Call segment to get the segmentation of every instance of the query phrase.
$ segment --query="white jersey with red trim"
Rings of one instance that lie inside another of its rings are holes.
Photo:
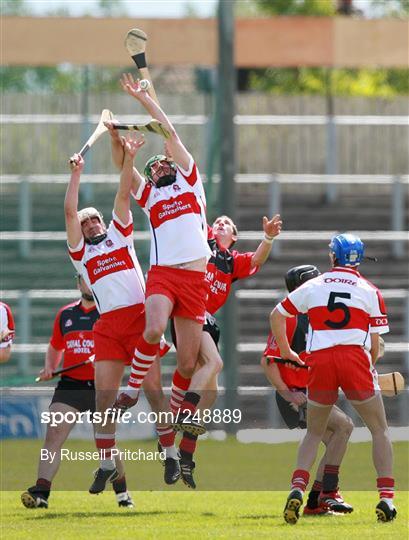
[[[84,278],[88,286],[92,291],[98,310],[102,314],[118,309],[142,303],[145,299],[145,284],[143,274],[136,255],[133,243],[133,222],[131,212],[127,225],[123,224],[113,212],[113,218],[107,230],[107,238],[95,245],[85,243],[83,237],[78,246],[69,249],[70,257],[75,268]]]
[[[134,198],[148,216],[150,222],[151,236],[150,265],[172,265],[192,261],[204,257],[209,258],[211,253],[207,241],[206,204],[204,190],[198,169],[191,156],[188,170],[184,170],[177,166],[176,181],[171,185],[158,188],[151,184],[142,182]]]
[[[371,347],[370,333],[384,334],[389,331],[387,314],[385,304],[380,292],[377,288],[353,269],[341,267],[336,267],[330,271],[308,281],[294,291],[290,293],[286,299],[277,305],[279,312],[285,316],[294,316],[300,313],[307,313],[310,322],[307,343],[307,353],[340,345],[360,345],[369,351]]]
[[[5,302],[0,302],[0,348],[6,348],[12,345],[15,333],[15,325],[13,316],[10,307]]]

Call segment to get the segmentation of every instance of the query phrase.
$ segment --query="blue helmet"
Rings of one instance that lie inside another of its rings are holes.
[[[364,244],[360,239],[360,238],[352,234],[344,233],[345,234],[340,234],[333,237],[329,245],[331,254],[333,253],[339,266],[356,266],[360,264],[364,255]]]

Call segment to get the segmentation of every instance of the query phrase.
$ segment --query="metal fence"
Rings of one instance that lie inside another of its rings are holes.
[[[409,139],[409,122],[407,102],[404,98],[363,100],[351,98],[334,98],[334,115],[327,114],[326,99],[322,97],[304,96],[289,97],[252,93],[236,95],[237,169],[240,173],[275,171],[283,173],[407,174],[409,166],[408,149]],[[81,114],[81,96],[23,96],[5,94],[2,101],[2,124],[7,126],[2,135],[3,169],[11,173],[36,173],[46,170],[55,173],[64,172],[66,158],[79,148],[98,119],[100,109],[108,107],[123,121],[144,121],[148,118],[140,114],[134,103],[122,94],[108,94],[97,96],[89,96],[87,113]],[[209,168],[209,146],[215,137],[212,100],[200,93],[193,95],[160,95],[161,102],[165,110],[174,112],[170,117],[177,127],[182,140],[187,142],[202,171]],[[105,172],[112,169],[106,143],[101,141],[87,158],[88,172]],[[142,149],[141,157],[146,158],[149,146],[157,150],[163,146],[159,138],[150,138],[146,149]],[[19,147],[18,157],[14,152]]]

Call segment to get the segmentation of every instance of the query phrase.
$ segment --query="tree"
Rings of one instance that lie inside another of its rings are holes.
[[[316,94],[325,95],[328,91],[328,71],[323,68],[278,68],[239,70],[239,90],[245,90],[252,89],[267,92],[282,94]],[[333,69],[331,79],[331,91],[334,95],[355,96],[353,95],[388,97],[399,94],[409,94],[409,70],[405,69]],[[345,11],[345,3],[328,0],[256,0],[251,2],[247,0],[239,3],[237,14],[243,16],[281,15],[290,16],[335,16],[340,9]],[[372,7],[385,16],[404,16],[409,13],[409,0],[372,0]],[[347,2],[350,15],[363,14],[356,9],[359,3],[351,0]]]
[[[30,11],[25,1],[26,0],[0,0],[0,11],[2,16],[21,16],[28,15]]]

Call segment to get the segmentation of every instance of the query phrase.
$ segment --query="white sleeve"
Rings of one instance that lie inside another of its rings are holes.
[[[292,317],[302,313],[307,313],[308,309],[308,304],[309,292],[310,288],[308,282],[291,292],[282,302],[280,302],[277,306],[278,311],[283,315],[287,317]]]
[[[130,210],[127,223],[123,223],[115,213],[114,211],[112,214],[112,220],[107,232],[109,234],[112,229],[115,230],[116,234],[127,244],[133,244],[133,216]]]
[[[373,289],[371,296],[370,319],[370,333],[384,334],[389,332],[388,318],[387,313],[386,307],[382,296],[379,290]]]

